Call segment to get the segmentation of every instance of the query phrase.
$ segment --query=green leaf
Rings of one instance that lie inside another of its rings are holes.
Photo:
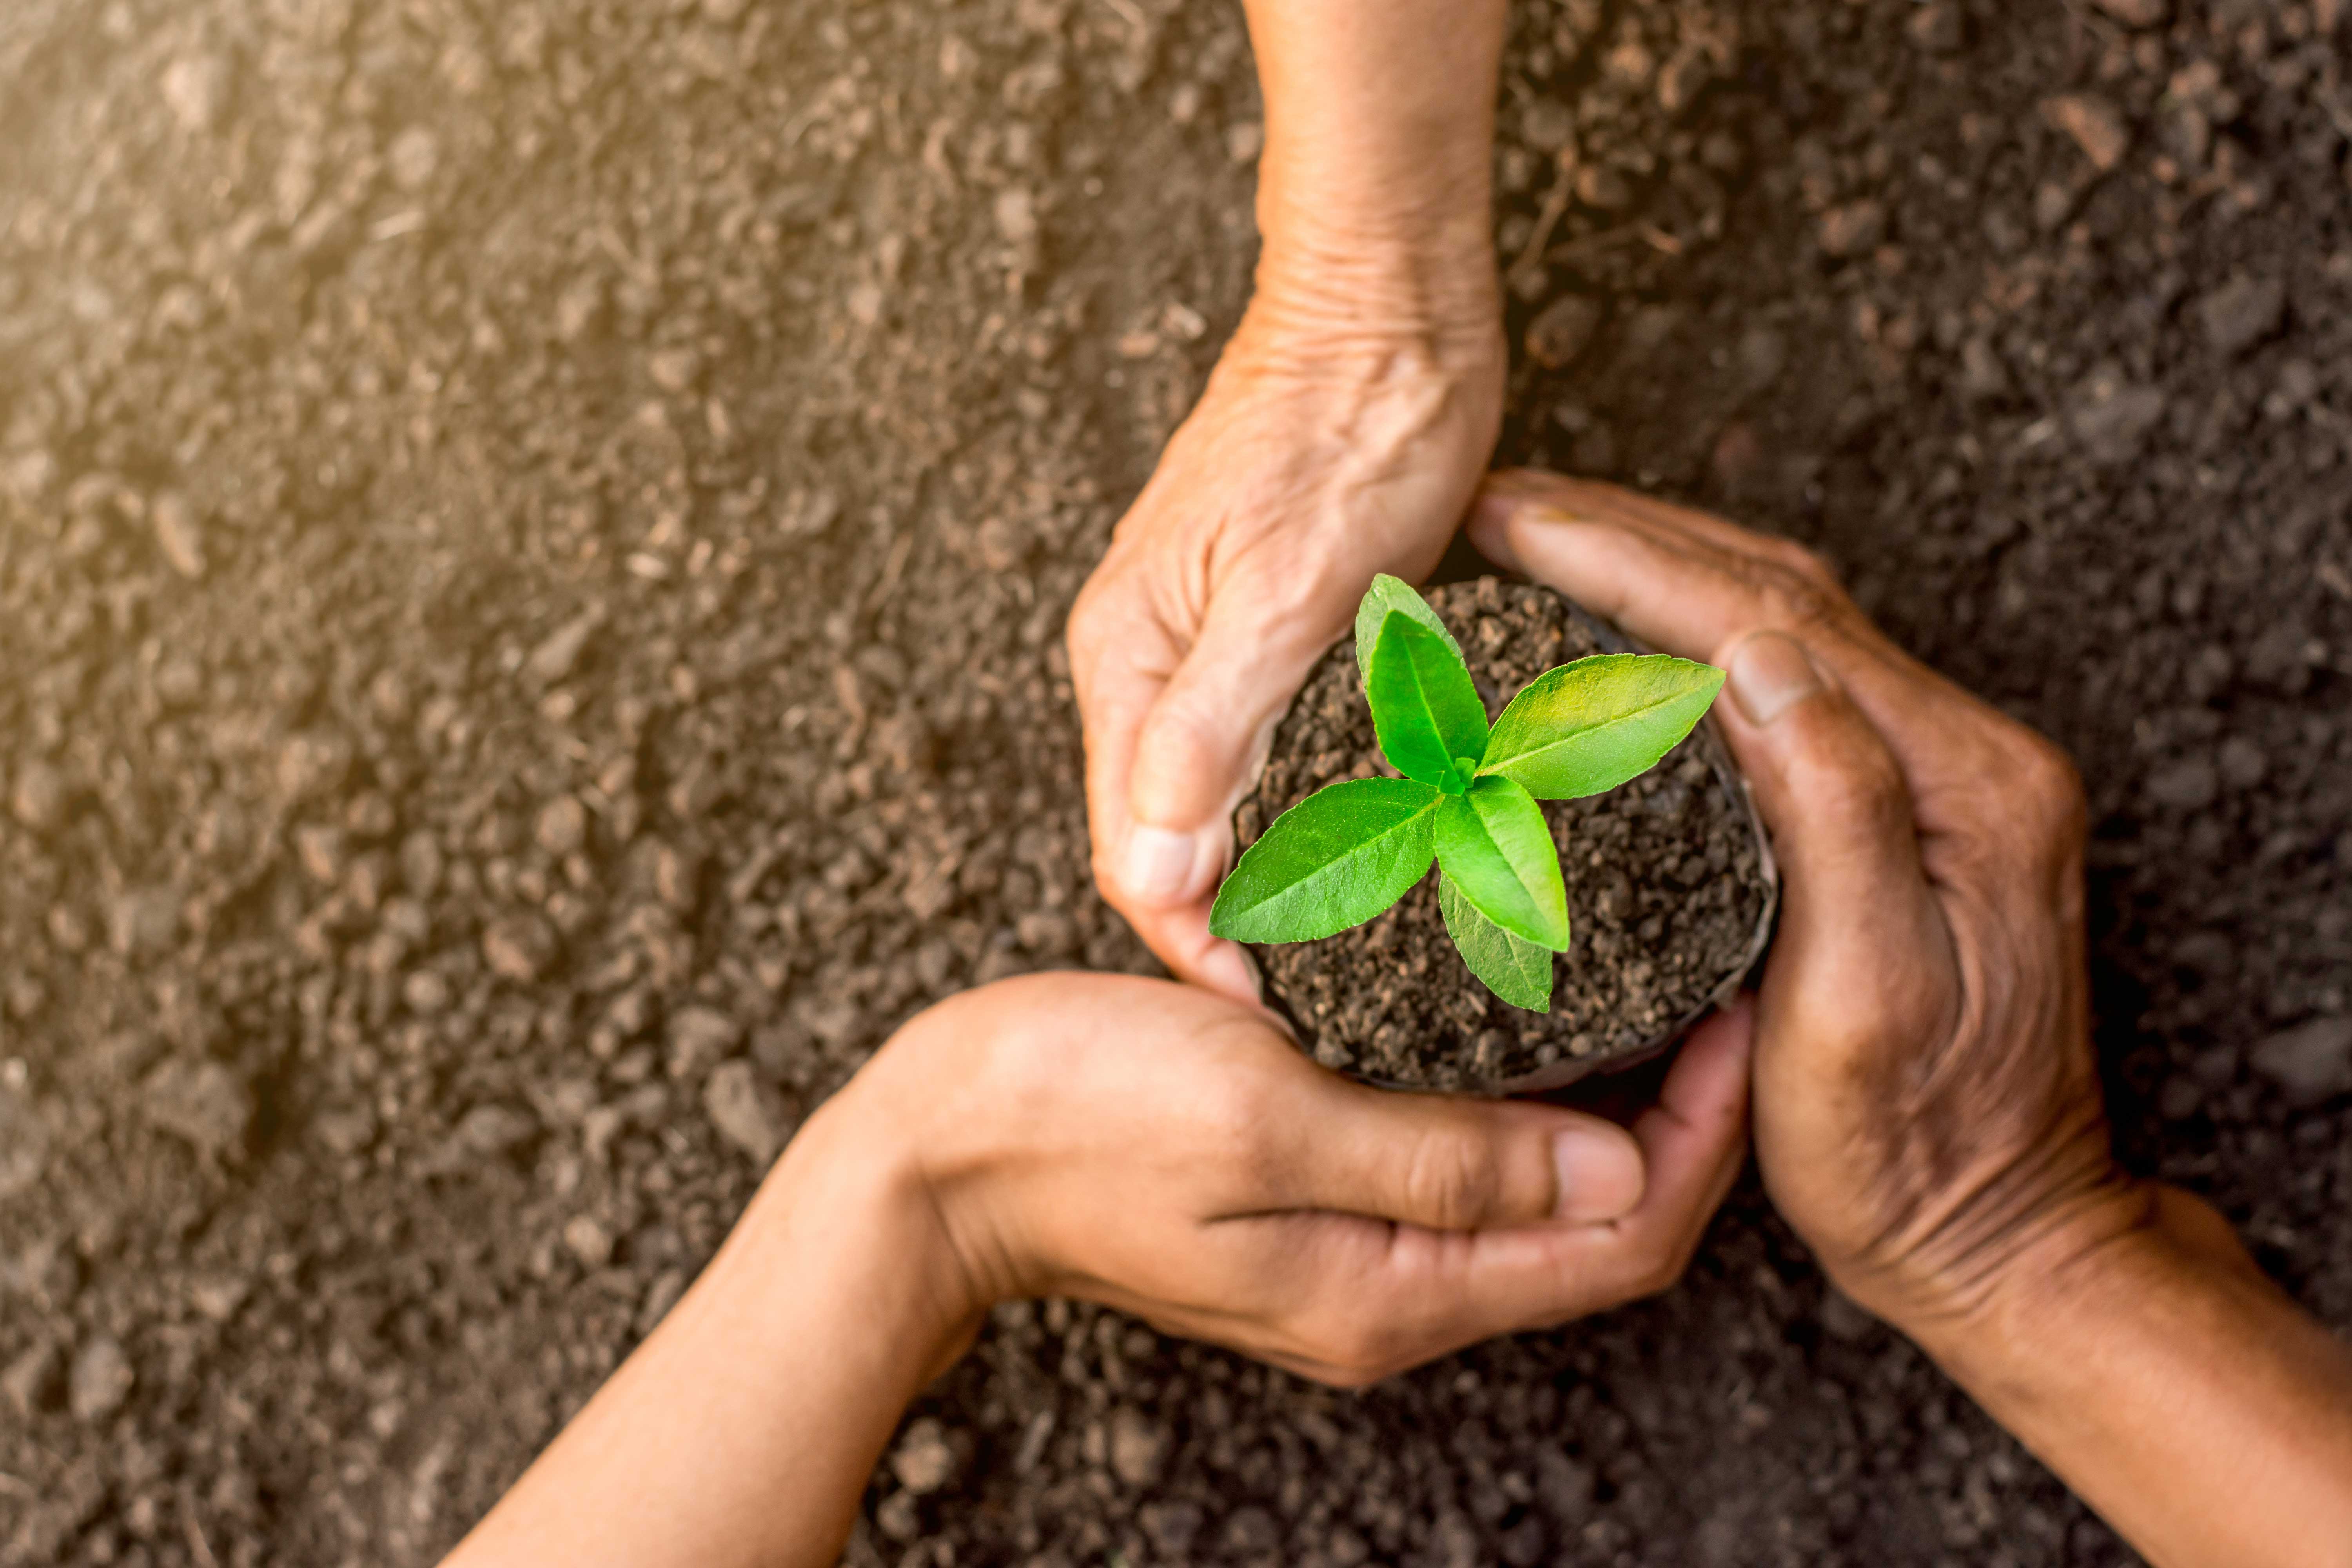
[[[1719,668],[1664,656],[1601,655],[1578,660],[1546,672],[1519,692],[1496,721],[1479,766],[1479,775],[1513,779],[1539,799],[1565,799],[1597,795],[1645,773],[1692,730],[1706,711],[1726,678]]]
[[[1405,614],[1391,609],[1383,624],[1367,678],[1368,697],[1381,746],[1391,763],[1406,775],[1456,795],[1465,789],[1474,769],[1456,769],[1455,757],[1481,755],[1488,741],[1486,710],[1460,656],[1447,642]]]
[[[1449,798],[1428,785],[1410,780],[1370,778],[1330,785],[1285,812],[1246,852],[1222,886],[1211,913],[1211,931],[1220,937],[1252,942],[1283,942],[1319,939],[1360,924],[1387,910],[1428,870],[1433,858],[1433,829],[1438,804]]]
[[[1414,589],[1398,578],[1386,574],[1376,575],[1360,605],[1355,625],[1355,647],[1361,675],[1369,687],[1371,660],[1389,614],[1392,611],[1404,614],[1440,637],[1459,658],[1460,647],[1441,619]]]
[[[1570,939],[1563,878],[1549,826],[1534,796],[1512,779],[1492,776],[1476,779],[1465,795],[1444,795],[1435,816],[1434,846],[1442,870],[1487,919],[1515,935],[1555,952],[1566,951]]]
[[[1450,878],[1441,873],[1439,890],[1440,910],[1447,930],[1470,971],[1509,1005],[1538,1013],[1549,1014],[1553,981],[1553,956],[1548,949],[1522,939],[1486,918]]]

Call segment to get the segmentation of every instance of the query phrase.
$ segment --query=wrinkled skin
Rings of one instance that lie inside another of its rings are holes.
[[[1845,1290],[1885,1316],[1969,1312],[2029,1253],[2045,1267],[2105,1245],[2144,1221],[2148,1201],[2114,1165],[2090,1040],[2082,895],[2084,808],[2074,770],[2058,748],[1904,656],[1858,611],[1821,561],[1798,546],[1611,487],[1518,471],[1490,481],[1475,526],[1479,543],[1667,651],[1732,668],[1734,700],[1717,710],[1753,782],[1787,871],[1787,906],[1759,996],[1756,1147],[1771,1195]],[[1806,744],[1778,743],[1738,700],[1742,650],[1779,666],[1790,700],[1770,721]]]
[[[1365,584],[1379,572],[1420,581],[1436,563],[1475,492],[1496,435],[1503,359],[1498,340],[1475,331],[1458,342],[1409,321],[1327,322],[1287,316],[1265,301],[1225,351],[1202,402],[1175,436],[1074,608],[1067,629],[1074,680],[1087,737],[1088,807],[1097,882],[1110,901],[1178,976],[1240,999],[1255,999],[1256,981],[1240,947],[1210,937],[1207,912],[1233,853],[1230,813],[1257,777],[1273,729],[1321,654],[1349,628]]]

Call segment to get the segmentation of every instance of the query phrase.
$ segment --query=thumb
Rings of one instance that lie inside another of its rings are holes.
[[[1213,892],[1232,851],[1231,813],[1263,765],[1273,731],[1328,640],[1307,639],[1243,595],[1228,593],[1214,602],[1189,652],[1158,695],[1136,738],[1129,787],[1130,827],[1118,871],[1126,893],[1139,903],[1165,907],[1203,900]]]
[[[1794,637],[1769,628],[1748,634],[1717,659],[1726,668],[1731,711],[1723,715],[1728,739],[1749,779],[1787,876],[1790,919],[1850,924],[1860,910],[1886,911],[1925,904],[1927,895],[1910,793],[1899,764],[1874,725]]]
[[[1759,1085],[1791,1068],[1820,1092],[1849,1093],[1871,1067],[1863,1058],[1888,1037],[1909,1038],[1941,1016],[1954,994],[1950,933],[1923,869],[1916,816],[1904,773],[1878,731],[1839,683],[1826,676],[1798,639],[1777,629],[1752,632],[1718,658],[1732,701],[1719,709],[1730,744],[1749,778],[1784,873],[1785,905],[1765,983]],[[1775,1061],[1780,1041],[1790,1057]]]
[[[1274,1152],[1276,1201],[1284,1206],[1349,1214],[1434,1231],[1474,1231],[1555,1223],[1592,1224],[1615,1219],[1641,1203],[1646,1181],[1642,1148],[1630,1132],[1604,1119],[1551,1106],[1382,1090],[1341,1079],[1300,1060],[1298,1102],[1275,1124],[1281,1128]]]

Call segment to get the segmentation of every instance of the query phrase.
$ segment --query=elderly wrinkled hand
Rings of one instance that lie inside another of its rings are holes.
[[[1067,640],[1086,741],[1087,799],[1097,879],[1106,897],[1178,976],[1241,999],[1255,999],[1257,983],[1241,948],[1210,936],[1207,911],[1233,852],[1230,813],[1255,778],[1273,729],[1316,661],[1349,624],[1365,583],[1382,571],[1420,580],[1454,534],[1487,462],[1499,416],[1501,354],[1488,330],[1468,329],[1459,342],[1424,324],[1399,320],[1336,332],[1307,323],[1275,324],[1279,312],[1262,289],[1261,307],[1226,351],[1200,405],[1177,434],[1074,608]]]
[[[2184,1190],[2127,1176],[2113,1162],[2090,1040],[2082,889],[2084,806],[2072,767],[2053,746],[1905,658],[1862,616],[1819,562],[1797,547],[1617,489],[1519,472],[1491,480],[1473,529],[1487,552],[1569,593],[1656,646],[1727,668],[1730,700],[1717,708],[1783,859],[1787,902],[1757,1007],[1754,1093],[1755,1146],[1770,1194],[1846,1293],[1908,1334],[2154,1562],[2184,1568],[2352,1564],[2352,1355],[2262,1274],[2216,1212]]]
[[[1717,709],[1756,792],[1788,875],[1785,912],[1759,996],[1757,1145],[1770,1193],[1847,1292],[1887,1316],[1968,1309],[2026,1258],[2093,1247],[2137,1222],[2146,1200],[2113,1164],[2090,1042],[2081,890],[2084,809],[2073,766],[2055,746],[1906,658],[1862,616],[1818,560],[1797,546],[1611,487],[1516,472],[1490,483],[1474,529],[1481,544],[1664,648],[1725,667],[1730,700]]]

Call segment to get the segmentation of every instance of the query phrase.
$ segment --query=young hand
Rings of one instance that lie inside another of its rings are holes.
[[[1103,1301],[1332,1383],[1361,1384],[1481,1338],[1588,1313],[1666,1287],[1684,1267],[1743,1157],[1749,1019],[1737,1012],[1702,1026],[1633,1129],[1549,1106],[1387,1093],[1342,1080],[1307,1059],[1254,1008],[1164,981],[1056,973],[1007,982],[946,1002],[908,1024],[795,1138],[703,1277],[454,1556],[451,1568],[562,1563],[565,1568],[817,1568],[835,1562],[864,1489],[906,1403],[964,1351],[993,1302],[1052,1291]]]
[[[933,1218],[938,1299],[961,1301],[969,1319],[997,1300],[1040,1295],[1079,1296],[1132,1311],[1177,1334],[1214,1341],[1327,1383],[1362,1384],[1492,1335],[1579,1317],[1662,1289],[1677,1277],[1741,1162],[1747,1018],[1738,1014],[1705,1026],[1667,1078],[1660,1103],[1626,1131],[1606,1121],[1548,1105],[1381,1091],[1340,1078],[1309,1060],[1251,1007],[1160,981],[1064,973],[1006,982],[951,1000],[912,1022],[804,1133],[814,1153],[900,1167],[902,1197]]]

